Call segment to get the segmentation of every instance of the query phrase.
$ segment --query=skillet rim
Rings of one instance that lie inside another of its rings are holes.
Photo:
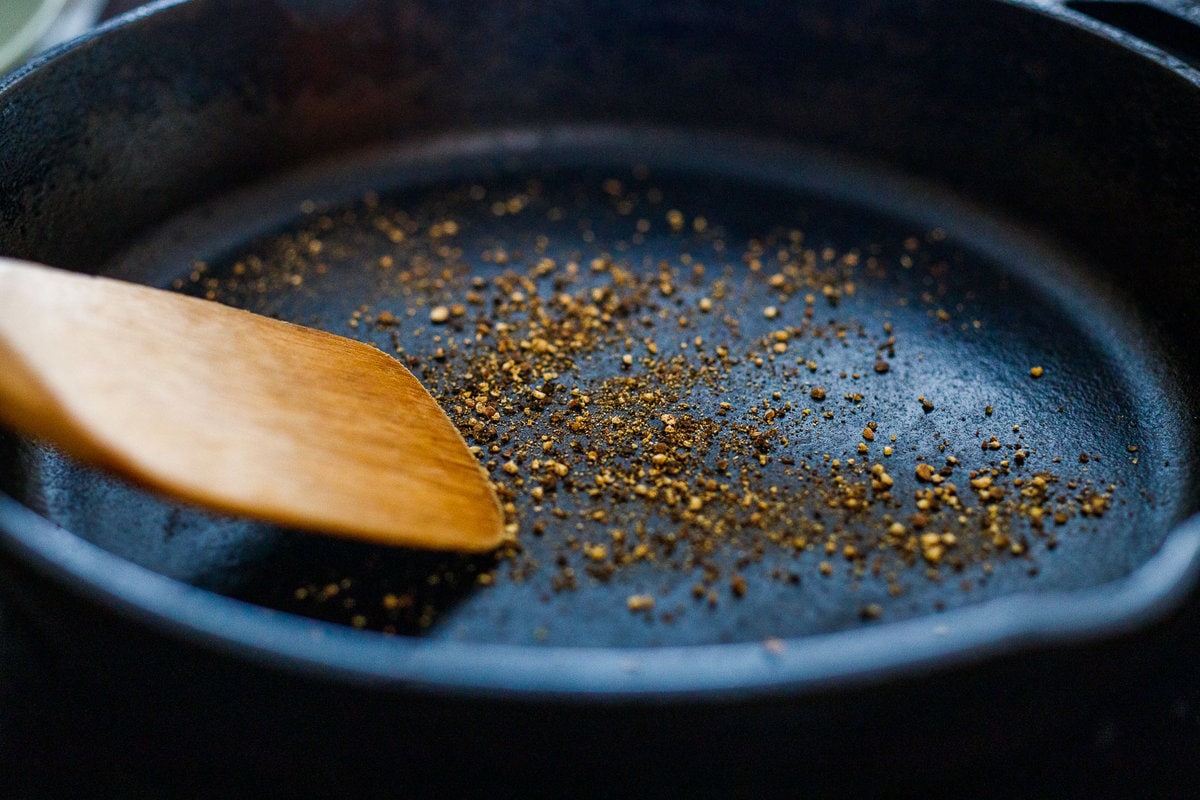
[[[1011,595],[932,615],[851,630],[784,640],[781,647],[758,642],[631,649],[508,645],[413,639],[359,630],[260,607],[186,584],[122,559],[48,521],[6,495],[0,493],[0,548],[69,594],[171,638],[270,668],[353,685],[535,699],[607,701],[704,697],[710,699],[777,694],[795,695],[897,679],[935,669],[942,670],[1036,647],[1084,643],[1135,631],[1165,616],[1185,599],[1200,576],[1200,513],[1173,529],[1157,553],[1126,577],[1088,589]]]

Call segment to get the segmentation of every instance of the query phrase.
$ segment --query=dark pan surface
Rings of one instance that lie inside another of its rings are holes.
[[[362,153],[211,201],[153,232],[110,264],[111,274],[195,293],[374,343],[406,360],[450,411],[511,501],[520,544],[495,557],[465,558],[362,546],[182,509],[27,446],[17,496],[64,528],[155,572],[265,607],[393,634],[478,643],[632,648],[786,639],[887,624],[1006,596],[1084,590],[1120,580],[1148,561],[1188,511],[1189,465],[1179,443],[1195,438],[1189,410],[1175,400],[1162,352],[1134,309],[1089,275],[1086,261],[1000,219],[917,183],[823,155],[731,138],[634,129],[574,128],[450,137]],[[593,313],[606,315],[568,357],[546,356],[519,344],[537,316],[559,333]],[[962,508],[918,509],[916,493],[936,488],[916,474],[924,463],[956,486]],[[496,418],[471,407],[480,379],[501,387]],[[552,484],[538,479],[552,458],[571,470]],[[888,494],[871,483],[875,463],[895,481]],[[432,307],[465,305],[442,324],[430,321]],[[659,479],[661,494],[649,500],[634,489]],[[517,380],[503,361],[531,365]],[[676,481],[678,498],[668,500],[662,480]],[[1023,498],[1039,474],[1048,488]],[[688,434],[671,437],[664,413]],[[1030,521],[1034,505],[1047,510],[1041,525]],[[919,536],[940,533],[939,552]]]

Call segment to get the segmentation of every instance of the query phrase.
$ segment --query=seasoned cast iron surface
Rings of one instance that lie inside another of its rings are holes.
[[[256,604],[384,632],[486,642],[634,647],[787,638],[903,619],[1020,592],[1080,589],[1117,579],[1147,560],[1185,510],[1175,488],[1184,474],[1172,444],[1187,426],[1166,398],[1155,347],[1105,292],[1041,243],[923,189],[839,162],[742,141],[603,129],[484,136],[370,153],[210,204],[157,232],[112,265],[114,274],[159,283],[372,342],[407,362],[448,409],[499,485],[517,541],[494,556],[467,558],[375,548],[284,531],[171,506],[38,450],[27,453],[29,501],[66,528],[153,570]]]

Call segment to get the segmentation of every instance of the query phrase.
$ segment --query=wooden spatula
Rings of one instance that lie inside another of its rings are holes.
[[[0,258],[0,422],[46,441],[82,461],[104,468],[172,497],[203,506],[291,526],[383,543],[424,548],[483,552],[499,545],[503,527],[502,511],[483,470],[448,417],[416,378],[396,360],[364,343],[163,290]]]

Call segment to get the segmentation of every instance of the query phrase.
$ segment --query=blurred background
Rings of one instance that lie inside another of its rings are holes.
[[[100,22],[147,4],[151,0],[0,0],[0,76],[10,72],[45,50],[74,38]]]
[[[41,51],[79,35],[94,25],[103,15],[121,12],[140,4],[131,0],[110,3],[105,0],[3,0],[0,4],[0,74],[7,73]]]

